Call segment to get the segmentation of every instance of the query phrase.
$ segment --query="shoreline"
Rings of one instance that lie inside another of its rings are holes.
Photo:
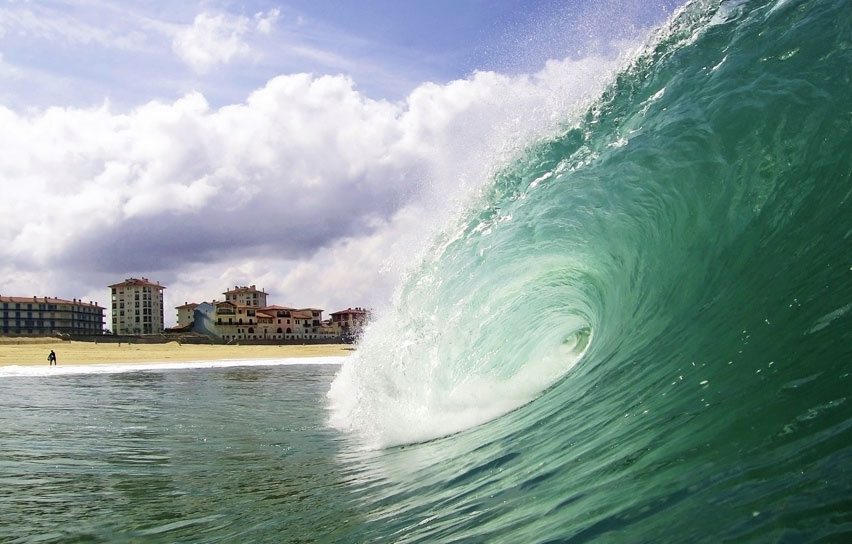
[[[68,365],[125,364],[146,364],[215,361],[258,360],[330,357],[345,357],[355,352],[354,346],[345,344],[277,345],[257,345],[181,344],[174,342],[159,344],[98,343],[49,339],[23,339],[4,339],[0,344],[0,366],[48,366],[47,355],[53,349],[57,357],[57,366]]]

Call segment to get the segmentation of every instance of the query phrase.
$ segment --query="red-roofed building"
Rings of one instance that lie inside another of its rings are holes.
[[[275,305],[256,307],[235,302],[232,299],[213,303],[214,310],[211,321],[215,329],[216,335],[227,341],[252,340],[292,340],[330,338],[334,336],[334,332],[329,328],[322,325],[322,310],[314,308],[300,309]]]
[[[187,303],[176,308],[179,313],[179,324],[183,324],[181,312],[187,312],[187,323],[191,311],[198,322],[195,331],[217,337],[229,342],[238,342],[244,340],[280,340],[284,341],[315,340],[324,340],[336,341],[344,330],[349,338],[353,336],[349,334],[366,321],[367,311],[359,308],[341,312],[337,324],[323,321],[323,310],[316,308],[296,308],[285,306],[267,305],[267,293],[252,285],[248,287],[235,287],[224,292],[226,300],[198,305]]]
[[[258,290],[254,284],[250,286],[237,286],[224,292],[225,300],[241,306],[246,306],[256,308],[261,308],[267,306],[267,298],[268,294],[262,290]]]
[[[330,313],[332,329],[340,336],[345,337],[353,337],[358,335],[370,318],[370,312],[364,308],[357,307]]]
[[[166,287],[144,278],[128,278],[122,282],[110,285],[112,304],[112,330],[114,334],[155,334],[162,333],[164,329],[163,298],[162,290]]]

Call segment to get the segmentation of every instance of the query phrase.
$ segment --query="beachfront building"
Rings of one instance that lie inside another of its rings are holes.
[[[178,314],[178,327],[191,325],[194,332],[217,337],[227,342],[275,340],[287,341],[352,339],[358,334],[369,317],[369,312],[362,308],[351,308],[332,314],[332,319],[324,322],[321,308],[296,308],[268,304],[268,293],[252,285],[248,287],[237,286],[224,292],[225,300],[199,304],[189,303],[176,307]]]
[[[225,296],[225,301],[231,302],[238,306],[242,306],[256,308],[261,308],[266,306],[268,293],[257,289],[255,285],[249,286],[237,286],[223,293]]]
[[[252,285],[248,287],[235,287],[224,292],[225,300],[193,306],[193,302],[176,307],[179,317],[178,325],[183,326],[193,322],[192,331],[220,338],[228,342],[235,342],[243,340],[308,340],[333,339],[337,334],[331,326],[323,324],[322,309],[314,308],[295,308],[268,304],[268,293]]]
[[[298,311],[294,308],[274,305],[263,307],[259,314],[259,323],[262,327],[261,332],[264,338],[282,339],[295,337],[298,333],[295,328],[295,320],[292,314]]]
[[[177,313],[177,328],[189,327],[194,321],[194,315],[195,309],[200,305],[197,303],[185,303],[186,304],[176,307]]]
[[[306,335],[307,334],[318,334],[322,323],[322,309],[311,308],[299,309],[297,318],[301,322],[296,325],[301,325]]]
[[[0,296],[0,335],[14,335],[37,336],[62,334],[83,335],[99,335],[103,333],[105,309],[94,302],[85,302],[75,299],[69,300],[52,297],[32,297]]]
[[[322,309],[299,309],[274,305],[259,308],[236,304],[230,301],[213,302],[215,310],[214,322],[217,336],[227,341],[252,340],[290,340],[326,338],[330,336],[328,331],[322,329]]]
[[[370,312],[364,308],[356,307],[331,313],[331,325],[336,334],[342,337],[354,337],[360,334],[364,326],[370,318]]]
[[[112,330],[114,334],[124,335],[153,334],[162,333],[164,329],[163,292],[164,286],[153,282],[144,277],[139,279],[135,278],[129,278],[119,283],[110,285],[112,308]]]

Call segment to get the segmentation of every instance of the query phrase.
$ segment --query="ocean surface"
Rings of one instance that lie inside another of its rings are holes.
[[[338,483],[336,434],[324,425],[322,399],[338,364],[311,364],[136,370],[128,365],[85,367],[38,367],[42,371],[60,371],[53,376],[37,375],[37,369],[0,367],[0,542],[288,542],[288,535],[316,535],[325,517],[337,524],[336,514],[345,517],[348,491]]]
[[[472,542],[477,543],[642,542],[852,542],[852,119],[852,4],[847,0],[715,1],[693,1],[656,32],[586,111],[551,137],[532,143],[504,168],[436,236],[401,285],[393,307],[370,325],[354,356],[342,361],[176,369],[115,367],[106,372],[0,369],[0,542]]]

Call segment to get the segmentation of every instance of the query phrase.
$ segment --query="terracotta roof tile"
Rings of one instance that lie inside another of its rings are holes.
[[[154,287],[160,289],[165,289],[166,287],[161,285],[158,283],[154,283],[147,279],[148,278],[128,278],[122,282],[107,286],[111,288],[130,286],[149,286]]]

